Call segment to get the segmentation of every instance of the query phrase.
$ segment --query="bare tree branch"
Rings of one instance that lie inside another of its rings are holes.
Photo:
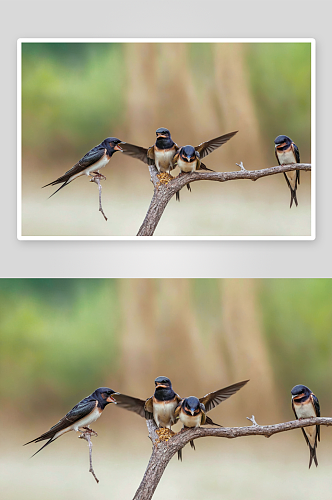
[[[100,181],[102,179],[106,180],[106,177],[100,174],[97,174],[90,179],[90,182],[93,182],[97,184],[99,189],[99,210],[102,214],[105,220],[107,221],[107,218],[103,210],[102,205],[101,197],[102,191],[102,187]]]
[[[89,427],[84,427],[85,431],[81,433],[78,437],[87,441],[88,442],[89,450],[89,461],[90,465],[89,472],[91,472],[93,476],[97,483],[99,483],[99,481],[95,474],[93,467],[92,460],[92,445],[91,436],[98,436],[98,434],[94,431],[93,430],[88,428]]]
[[[191,173],[181,174],[174,178],[170,178],[166,179],[167,175],[163,174],[160,175],[154,165],[149,166],[151,181],[154,186],[154,193],[148,211],[142,224],[136,236],[152,236],[167,205],[172,197],[186,185],[197,181],[206,180],[224,182],[232,180],[245,179],[255,181],[259,178],[289,171],[298,170],[311,171],[311,164],[299,164],[281,165],[259,170],[246,170],[242,162],[238,165],[241,171],[223,172],[197,171]]]
[[[166,441],[160,439],[156,431],[157,427],[153,420],[146,420],[150,438],[153,444],[153,450],[146,471],[139,487],[135,494],[133,500],[151,500],[151,499],[164,471],[172,457],[191,440],[209,436],[233,439],[233,438],[249,436],[260,435],[268,438],[274,434],[301,428],[313,425],[321,425],[332,426],[332,418],[324,417],[296,420],[278,424],[261,426],[256,421],[254,415],[250,418],[246,417],[252,422],[251,426],[229,428],[225,427],[212,428],[200,427],[189,429],[184,429],[179,432]]]

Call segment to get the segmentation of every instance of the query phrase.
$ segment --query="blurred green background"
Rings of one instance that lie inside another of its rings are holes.
[[[310,103],[311,81],[311,47],[309,43],[182,43],[22,43],[22,131],[23,175],[22,234],[26,236],[98,236],[135,235],[146,213],[152,194],[147,165],[117,153],[104,171],[108,181],[103,183],[103,206],[109,218],[107,224],[98,212],[98,188],[81,177],[49,201],[53,188],[39,189],[66,171],[91,148],[110,135],[148,148],[155,141],[155,129],[161,126],[169,128],[175,141],[180,145],[199,143],[234,130],[240,131],[229,143],[207,158],[207,167],[221,171],[235,170],[241,160],[248,169],[265,168],[276,164],[273,140],[279,134],[289,135],[299,147],[302,162],[311,162],[311,114]],[[220,184],[215,182],[195,183],[191,194],[183,191],[181,204],[171,201],[156,231],[155,235],[266,236],[310,235],[310,174],[302,172],[298,209],[289,210],[290,194],[282,175],[261,179],[257,183],[239,182]]]
[[[331,385],[332,321],[332,280],[326,279],[0,279],[0,387],[1,485],[7,499],[30,498],[72,498],[73,494],[85,498],[132,498],[146,467],[151,448],[144,419],[109,404],[102,417],[93,427],[100,434],[94,441],[94,466],[101,483],[97,487],[88,472],[88,448],[72,433],[62,437],[31,460],[27,460],[38,448],[34,443],[23,449],[21,445],[47,430],[81,399],[100,386],[108,386],[118,391],[145,399],[152,394],[156,375],[168,375],[180,396],[201,395],[249,377],[250,383],[235,396],[213,410],[212,419],[225,426],[247,425],[246,417],[254,414],[259,424],[292,420],[290,389],[299,382],[309,386],[319,398],[323,416],[330,416],[332,409]],[[319,468],[309,470],[310,481],[294,481],[295,476],[307,474],[309,451],[300,431],[285,433],[268,440],[255,437],[233,440],[199,439],[195,451],[185,448],[183,464],[172,460],[156,492],[155,499],[183,498],[184,491],[194,500],[208,493],[209,498],[218,499],[222,490],[228,500],[243,498],[260,500],[330,498],[331,484],[330,430],[324,426],[318,452]]]

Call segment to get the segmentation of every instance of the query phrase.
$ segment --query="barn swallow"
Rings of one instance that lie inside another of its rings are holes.
[[[205,414],[234,394],[244,386],[249,381],[247,380],[232,385],[208,394],[199,399],[193,396],[183,399],[176,408],[174,413],[175,417],[181,421],[183,425],[183,428],[191,428],[198,427],[202,425],[213,425],[220,426],[220,425],[212,421],[212,419]],[[178,450],[178,459],[182,460],[182,450]],[[194,443],[191,439],[190,444],[193,449],[195,449]]]
[[[295,143],[288,137],[284,135],[280,135],[274,140],[275,146],[275,154],[279,165],[282,165],[296,163],[300,163],[300,157],[299,150]],[[296,206],[298,206],[297,195],[296,197],[297,186],[300,182],[300,170],[295,170],[297,171],[283,172],[288,186],[291,192],[291,196],[290,207],[292,206],[294,200]]]
[[[152,396],[146,400],[143,400],[122,394],[117,395],[116,398],[117,405],[121,408],[134,412],[147,419],[153,419],[158,427],[162,427],[170,429],[177,419],[174,415],[175,408],[177,407],[182,398],[173,391],[171,381],[166,377],[160,376],[155,379],[155,390],[153,396]]]
[[[181,173],[188,173],[193,172],[196,170],[206,170],[213,171],[205,166],[205,164],[201,162],[201,158],[206,156],[224,144],[238,132],[236,131],[218,137],[202,143],[196,147],[189,145],[180,148],[173,159],[173,163],[178,166],[179,166]],[[179,191],[176,194],[176,198],[179,202]],[[187,189],[191,192],[190,184],[187,184]]]
[[[85,175],[93,177],[93,175],[100,177],[105,177],[98,173],[101,168],[105,167],[110,160],[113,154],[117,151],[123,151],[120,145],[121,141],[118,139],[113,137],[109,137],[93,148],[87,153],[69,170],[63,175],[54,181],[42,187],[52,186],[63,183],[50,197],[57,193],[61,189],[78,177]]]
[[[40,452],[45,447],[65,433],[73,430],[77,432],[80,432],[98,419],[106,406],[110,403],[117,403],[113,396],[119,394],[111,389],[103,387],[97,389],[90,395],[82,400],[75,406],[56,424],[47,432],[27,443],[25,445],[35,442],[36,443],[46,440],[48,440],[33,456]]]
[[[292,399],[292,408],[296,418],[298,419],[302,419],[314,417],[320,417],[320,406],[317,398],[308,387],[301,385],[296,385],[291,389]],[[301,429],[305,438],[307,445],[309,446],[310,452],[309,468],[310,468],[313,460],[317,468],[318,465],[317,456],[316,457],[317,439],[320,441],[320,425],[305,427]]]
[[[171,135],[168,129],[164,128],[159,128],[156,132],[157,139],[154,145],[147,149],[142,147],[133,145],[128,143],[122,143],[121,146],[124,153],[142,161],[148,165],[155,164],[159,172],[168,172],[176,167],[176,161],[174,161],[174,156],[179,152],[179,148],[175,142],[171,139]],[[236,131],[199,144],[195,149],[200,154],[200,159],[206,156],[222,145],[237,133]],[[208,170],[203,163],[199,168]]]
[[[175,155],[173,159],[174,166],[178,166],[181,172],[180,175],[183,173],[189,173],[201,169],[213,171],[207,168],[200,160],[200,154],[192,145],[186,145],[188,146],[181,147]],[[180,201],[179,190],[176,194],[176,200]],[[186,186],[189,191],[192,191],[189,182]]]
[[[170,132],[168,129],[161,127],[156,130],[156,140],[154,145],[147,149],[142,147],[123,142],[121,144],[124,154],[128,155],[140,160],[149,165],[155,165],[160,173],[169,172],[175,168],[172,160],[178,149],[177,144],[172,140]]]

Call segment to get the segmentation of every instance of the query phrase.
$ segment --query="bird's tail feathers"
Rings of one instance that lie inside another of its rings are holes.
[[[294,200],[296,206],[298,206],[297,196],[296,195],[296,191],[291,188],[290,187],[291,193],[290,209],[292,207],[293,201]]]
[[[205,425],[214,425],[220,427],[224,427],[214,422],[210,417],[206,415],[206,418],[204,426]]]
[[[200,170],[205,170],[214,172],[214,170],[207,168],[205,164],[201,162],[200,165],[199,171]]]
[[[313,460],[317,468],[318,465],[318,462],[316,454],[316,447],[311,447],[309,444],[310,452],[309,469],[310,469]]]
[[[69,181],[68,180],[66,181],[53,193],[48,197],[51,198],[53,196],[64,187],[68,184],[69,184]]]
[[[40,449],[31,456],[31,458],[35,456],[38,453],[44,448],[52,442],[54,441],[54,436],[52,436]]]

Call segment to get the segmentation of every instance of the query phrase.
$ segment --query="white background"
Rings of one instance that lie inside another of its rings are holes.
[[[1,215],[1,244],[0,277],[152,277],[157,276],[196,277],[331,277],[331,168],[329,154],[331,130],[331,55],[332,43],[330,23],[331,15],[331,3],[326,1],[203,1],[121,1],[100,2],[69,1],[63,2],[46,1],[40,2],[2,2],[1,55],[1,173],[0,203]],[[75,241],[17,241],[16,234],[16,43],[18,38],[55,37],[150,37],[308,37],[316,39],[317,117],[317,190],[316,241]]]

